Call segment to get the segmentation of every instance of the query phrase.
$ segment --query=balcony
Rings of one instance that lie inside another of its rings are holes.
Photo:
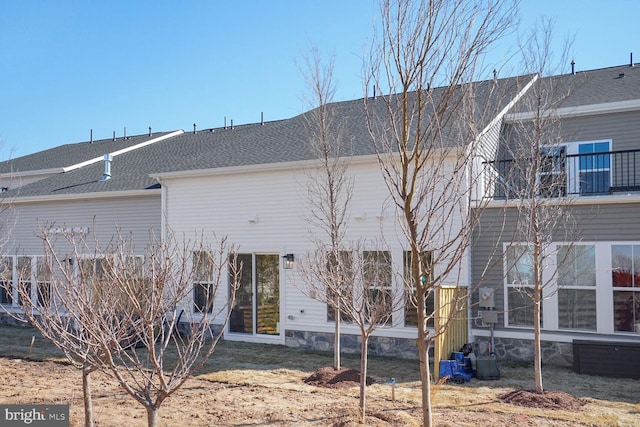
[[[640,150],[611,151],[579,154],[566,154],[564,147],[543,149],[539,159],[518,159],[500,160],[483,163],[483,175],[485,186],[485,196],[494,199],[510,199],[537,196],[537,197],[594,196],[610,195],[625,192],[640,192]]]

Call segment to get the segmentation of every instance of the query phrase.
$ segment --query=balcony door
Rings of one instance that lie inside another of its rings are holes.
[[[588,142],[583,142],[567,144],[569,164],[568,168],[570,172],[568,176],[568,193],[581,196],[594,195],[609,194],[611,173],[610,159],[611,141],[590,141]]]
[[[568,195],[579,196],[608,194],[610,189],[611,175],[610,157],[611,141],[590,141],[586,142],[574,142],[541,149],[544,157],[540,175],[541,189],[541,195],[548,197],[560,197]]]
[[[229,324],[229,332],[253,335],[280,335],[280,295],[279,254],[238,254],[238,261],[242,263],[240,285],[236,293],[236,298],[232,308]]]

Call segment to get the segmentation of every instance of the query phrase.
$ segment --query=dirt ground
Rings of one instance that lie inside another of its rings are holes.
[[[359,355],[342,354],[342,373],[326,367],[333,362],[332,353],[311,351],[276,345],[221,341],[205,366],[164,402],[159,411],[158,426],[358,426]],[[611,378],[577,375],[569,368],[545,366],[544,371],[546,394],[533,396],[525,391],[533,387],[532,365],[528,364],[504,364],[500,366],[500,379],[492,381],[472,380],[463,384],[437,382],[432,385],[433,418],[436,426],[509,426],[612,426],[623,427],[640,425],[640,381],[636,378]],[[84,421],[81,371],[71,365],[60,351],[31,328],[0,325],[0,404],[70,404],[70,426],[81,426]],[[369,360],[367,395],[367,426],[421,426],[419,367],[417,361],[371,356]],[[110,377],[100,372],[91,373],[95,426],[147,426],[146,411]],[[392,377],[398,382],[395,389],[388,383]]]
[[[210,380],[207,375],[201,375],[188,381],[180,391],[168,399],[160,409],[160,426],[357,426],[357,383],[353,382],[350,388],[341,387],[331,388],[305,384],[303,379],[264,386],[242,380],[238,383]],[[83,417],[81,379],[80,372],[69,364],[49,361],[36,362],[20,359],[0,358],[0,374],[4,380],[0,393],[0,401],[4,403],[43,403],[70,404],[71,426],[81,426]],[[129,397],[110,379],[101,373],[93,373],[94,409],[97,426],[146,426],[146,414],[143,408]],[[554,426],[587,425],[568,421],[515,413],[485,412],[458,407],[444,408],[434,409],[434,419],[439,426]],[[420,409],[416,402],[400,398],[394,401],[388,396],[375,395],[368,398],[367,426],[411,426],[420,424]],[[343,378],[353,381],[356,377],[352,373]],[[330,382],[330,378],[325,375],[323,381]]]

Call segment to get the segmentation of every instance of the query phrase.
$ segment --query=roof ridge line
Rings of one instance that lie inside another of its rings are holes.
[[[180,130],[174,131],[156,138],[151,139],[147,141],[116,151],[112,153],[105,153],[115,156],[141,148],[182,134],[185,132],[181,129]],[[66,167],[62,167],[62,172],[65,173],[86,166],[102,161],[105,157],[101,156],[82,162]]]

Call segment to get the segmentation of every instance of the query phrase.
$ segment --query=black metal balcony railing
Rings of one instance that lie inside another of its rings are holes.
[[[484,163],[484,170],[487,196],[495,199],[518,198],[530,193],[535,178],[538,190],[536,196],[543,197],[579,196],[596,195],[608,195],[620,192],[629,192],[640,191],[640,150],[629,150],[582,154],[565,154],[563,149],[542,151],[540,161],[535,163],[528,159],[518,159],[500,160]]]

